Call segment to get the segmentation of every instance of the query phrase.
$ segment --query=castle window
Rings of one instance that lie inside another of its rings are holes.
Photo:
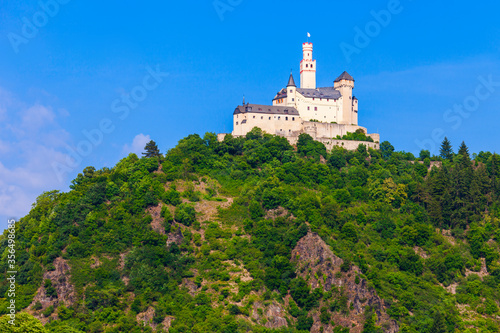
[[[263,116],[261,116],[261,119],[263,119]]]
[[[290,93],[293,93],[292,89],[291,91],[290,89]]]
[[[293,122],[295,120],[293,116],[292,119]]]
[[[310,110],[310,107],[308,105],[307,110]]]
[[[288,121],[288,117],[286,117],[285,120]]]
[[[278,120],[280,120],[280,116],[278,116]]]
[[[313,102],[315,100],[314,96],[313,98]]]
[[[271,120],[271,117],[269,117],[269,120]]]
[[[294,98],[292,98],[292,101],[294,101]]]
[[[306,68],[308,68],[308,64],[306,64]]]
[[[253,119],[255,119],[255,116],[253,116]]]
[[[319,108],[315,107],[315,111],[319,110],[317,109]]]
[[[311,68],[313,68],[313,65],[311,63]]]
[[[329,99],[327,99],[327,102],[329,102]]]
[[[238,122],[236,122],[236,125],[238,125]]]

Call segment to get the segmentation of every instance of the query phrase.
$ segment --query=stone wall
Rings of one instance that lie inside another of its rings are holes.
[[[360,143],[364,145],[368,148],[379,149],[380,147],[379,143],[374,142],[370,142],[349,140],[339,140],[327,138],[316,138],[315,140],[323,143],[329,152],[336,146],[342,147],[348,150],[356,150]],[[292,136],[285,136],[291,145],[296,145],[298,141],[298,137],[299,134]],[[217,135],[219,142],[223,141],[227,134],[221,133]],[[233,137],[239,137],[245,135],[236,135]]]

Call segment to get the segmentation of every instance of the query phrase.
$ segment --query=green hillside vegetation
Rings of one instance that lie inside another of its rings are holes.
[[[364,322],[358,327],[339,325],[334,316],[349,317],[354,308],[341,289],[311,288],[310,279],[320,280],[325,272],[305,270],[294,263],[291,252],[308,232],[317,233],[343,261],[342,273],[359,266],[356,284],[364,282],[382,298],[388,315],[398,323],[400,332],[499,332],[500,266],[499,262],[500,180],[500,155],[482,152],[471,158],[465,143],[454,153],[444,146],[440,157],[415,158],[411,153],[397,152],[388,141],[381,144],[381,150],[368,149],[362,144],[353,152],[339,147],[328,153],[323,145],[304,133],[293,148],[284,137],[267,135],[255,128],[243,138],[226,137],[219,143],[215,134],[190,135],[160,157],[150,144],[152,153],[140,158],[132,153],[111,169],[88,167],[73,181],[69,193],[47,192],[39,196],[30,213],[18,222],[16,228],[16,259],[18,264],[16,306],[30,314],[18,314],[18,324],[31,329],[18,332],[136,332],[166,331],[171,332],[308,332],[314,324],[315,332],[324,332],[329,326],[335,332],[384,332],[378,322],[377,309],[366,305]],[[7,233],[0,237],[0,273],[0,312],[7,314]],[[278,327],[266,310],[274,304],[284,310],[285,326]],[[45,327],[25,323],[37,321],[31,315],[41,320]],[[5,316],[0,319],[0,328],[7,325]],[[40,292],[51,302],[41,301]]]

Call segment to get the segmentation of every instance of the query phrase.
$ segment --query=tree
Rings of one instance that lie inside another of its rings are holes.
[[[431,156],[431,154],[429,150],[421,150],[419,156],[419,157],[423,162],[426,158],[430,158]]]
[[[466,146],[465,142],[462,142],[459,148],[458,155],[460,155],[464,158],[461,160],[461,164],[466,167],[470,167],[471,165],[471,161],[468,147]]]
[[[449,141],[447,137],[445,137],[441,145],[440,151],[440,155],[443,159],[448,160],[452,160],[454,155],[453,152],[451,142]]]
[[[39,321],[31,315],[24,312],[16,313],[15,321],[15,325],[12,325],[8,322],[12,319],[7,315],[0,317],[0,332],[25,333],[44,333],[48,332],[41,323],[40,321]]]
[[[385,141],[380,144],[380,150],[382,154],[383,159],[387,160],[388,159],[390,158],[395,149],[394,146],[387,141]]]
[[[148,158],[155,157],[160,157],[160,152],[158,147],[154,140],[152,140],[148,142],[145,147],[145,152],[141,153],[146,157]]]
[[[437,312],[432,326],[429,332],[432,333],[446,333],[447,331],[447,329],[443,318],[440,312]]]

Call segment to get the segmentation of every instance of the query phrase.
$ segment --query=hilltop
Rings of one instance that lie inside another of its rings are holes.
[[[255,128],[243,137],[226,136],[220,143],[215,134],[189,135],[163,156],[141,157],[131,154],[111,169],[87,167],[73,181],[69,193],[47,192],[39,196],[31,211],[16,224],[17,295],[18,325],[25,325],[35,332],[338,332],[499,332],[500,268],[499,259],[500,185],[500,156],[482,152],[471,157],[464,143],[457,153],[444,152],[442,157],[432,157],[424,150],[417,159],[411,153],[398,152],[387,142],[380,143],[380,151],[361,145],[352,152],[336,146],[329,153],[323,144],[302,133],[294,147],[285,138],[264,134]],[[1,254],[0,311],[5,315],[9,300],[7,279],[8,231],[0,237]],[[0,329],[11,329],[5,316],[0,319]]]

